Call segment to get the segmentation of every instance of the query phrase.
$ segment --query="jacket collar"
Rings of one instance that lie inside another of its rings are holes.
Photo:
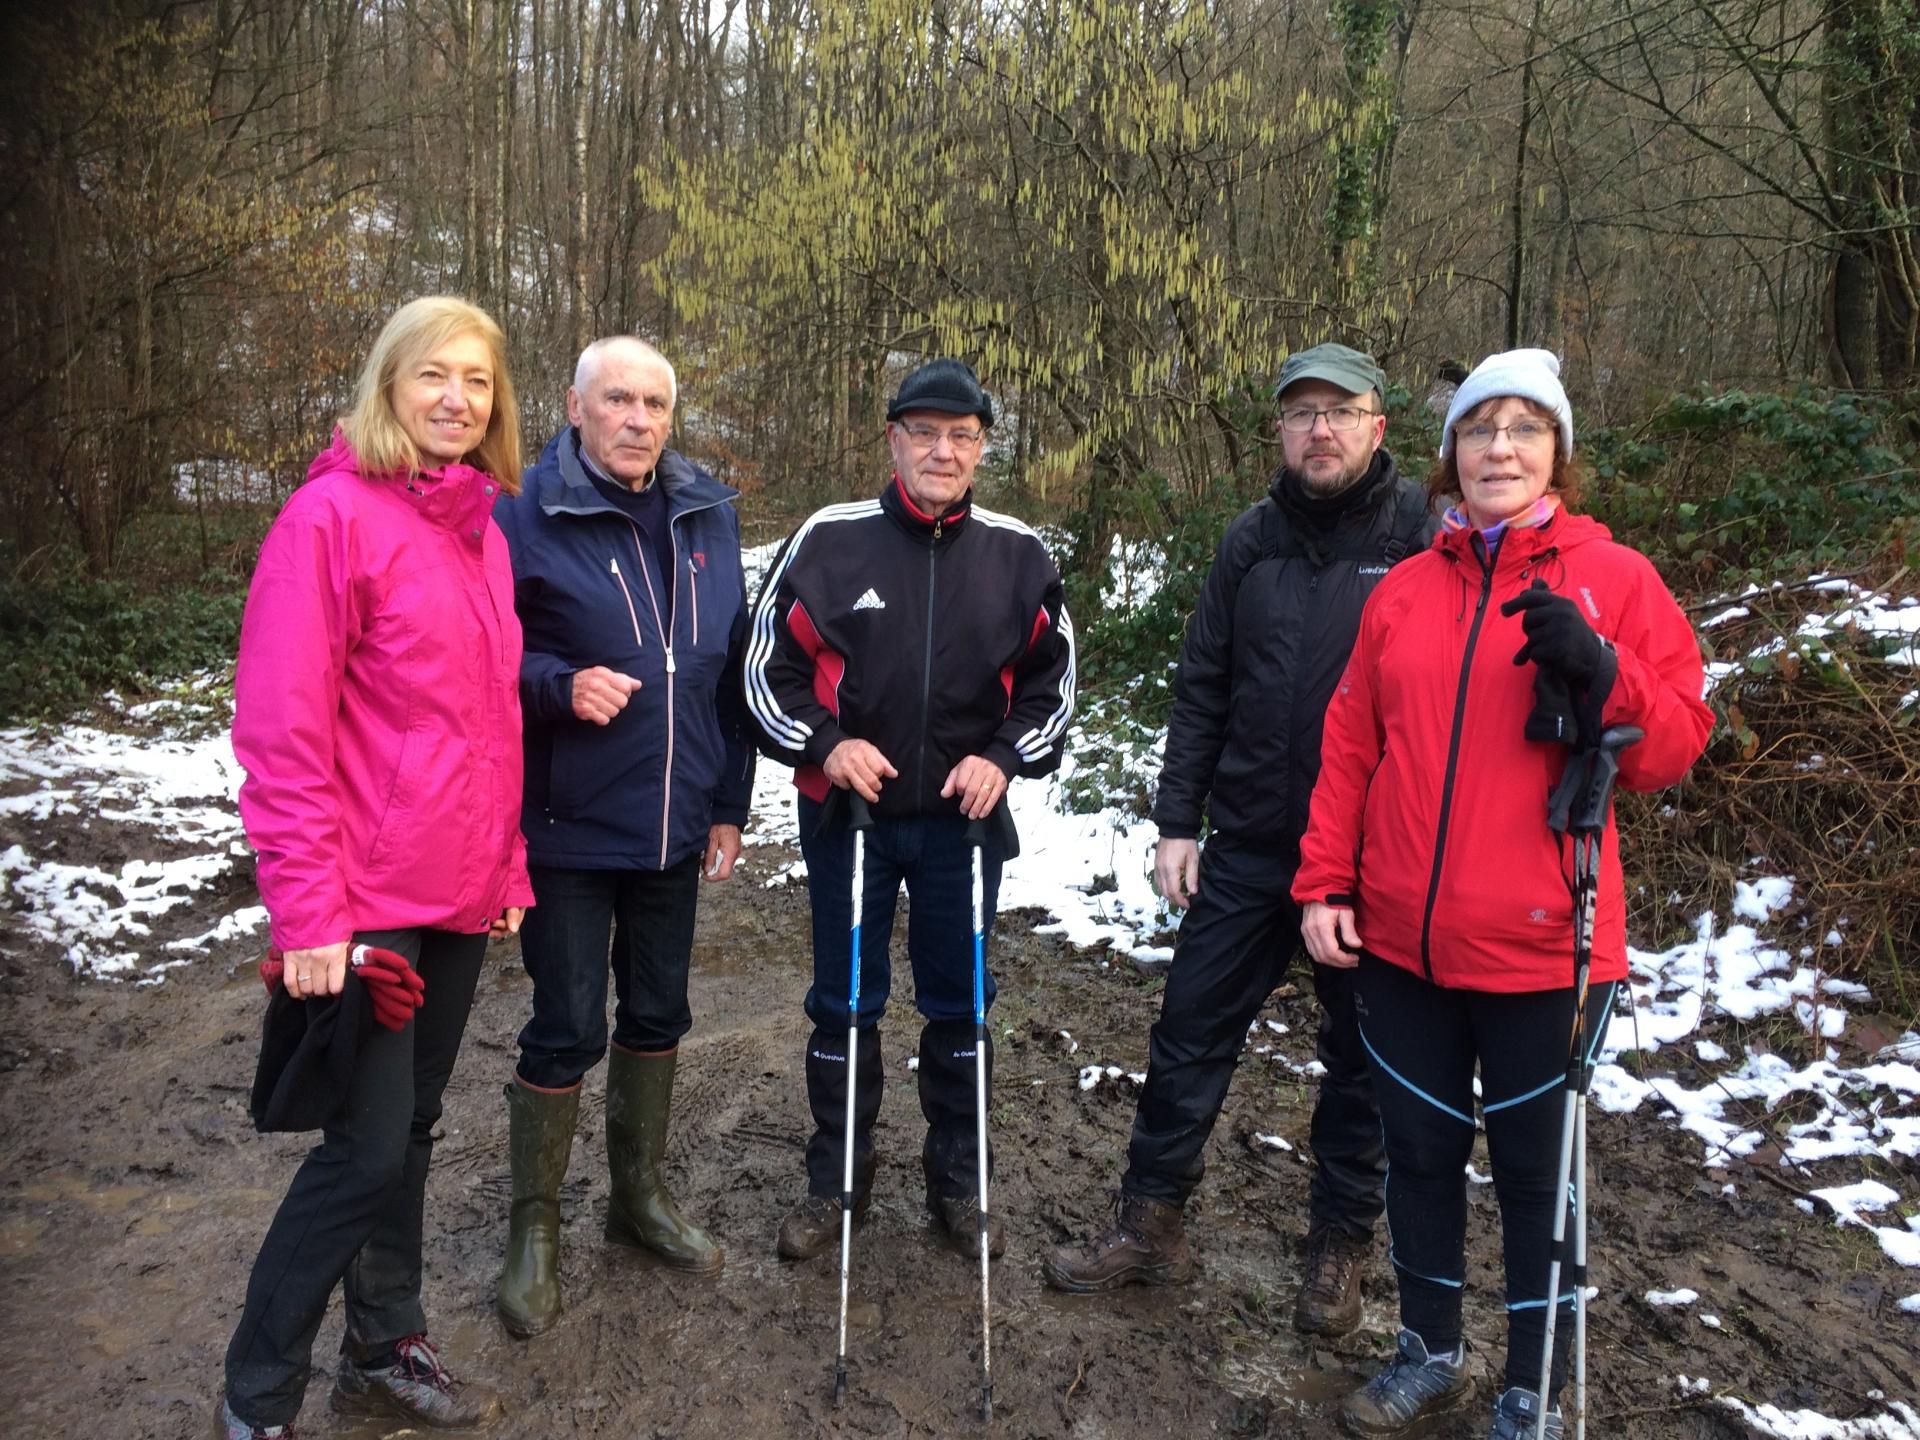
[[[972,499],[971,487],[939,516],[930,515],[911,500],[896,474],[881,495],[880,503],[884,512],[901,528],[915,539],[943,543],[950,543],[958,534],[971,513]]]
[[[1605,525],[1589,516],[1569,513],[1563,508],[1557,508],[1554,514],[1545,524],[1523,528],[1508,528],[1503,534],[1496,556],[1496,567],[1523,566],[1552,552],[1564,552],[1579,545],[1611,539],[1610,533]],[[1463,530],[1443,530],[1434,543],[1436,548],[1451,559],[1479,566],[1478,530],[1468,528]]]
[[[365,470],[346,437],[336,429],[331,446],[316,457],[309,467],[309,481],[333,473],[349,473],[398,500],[433,524],[471,539],[480,539],[501,489],[493,477],[471,466],[458,462],[434,469],[415,472],[372,473]]]
[[[539,504],[545,514],[619,514],[618,509],[599,492],[580,454],[578,429],[569,425],[551,439],[528,480],[538,474],[547,478],[540,488]],[[737,497],[739,491],[720,482],[670,448],[663,451],[656,467],[656,483],[661,485],[670,517],[723,504]]]
[[[1298,521],[1330,528],[1346,516],[1371,513],[1391,491],[1398,477],[1397,468],[1390,452],[1383,446],[1375,450],[1367,471],[1345,490],[1334,496],[1322,499],[1307,492],[1296,475],[1284,466],[1277,470],[1269,488],[1269,495],[1284,513]]]

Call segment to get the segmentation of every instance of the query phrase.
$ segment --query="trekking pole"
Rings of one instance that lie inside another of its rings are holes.
[[[981,1362],[981,1418],[984,1423],[992,1420],[992,1394],[990,1352],[990,1257],[988,1191],[987,1088],[986,1059],[989,1040],[986,1022],[984,947],[985,931],[984,908],[983,851],[987,830],[985,819],[969,819],[964,835],[971,851],[973,942],[973,983],[976,1065],[976,1135],[978,1190],[977,1215],[981,1273],[982,1335]]]
[[[1535,1440],[1545,1440],[1561,1270],[1570,1258],[1575,1310],[1575,1436],[1584,1440],[1586,1412],[1585,1374],[1587,1230],[1586,1163],[1586,1102],[1594,1068],[1587,1037],[1587,999],[1600,855],[1621,752],[1645,736],[1639,726],[1608,726],[1595,747],[1573,753],[1549,803],[1548,825],[1556,832],[1574,837],[1574,1015],[1569,1047],[1548,1283]],[[1570,1257],[1566,1239],[1570,1181],[1577,1229]]]
[[[851,890],[851,957],[846,1055],[846,1110],[843,1146],[842,1224],[838,1339],[832,1399],[836,1406],[842,1401],[847,1379],[846,1357],[852,1220],[854,1205],[855,1088],[857,1071],[858,1019],[861,966],[861,935],[864,885],[864,849],[866,833],[874,824],[867,801],[856,791],[847,791],[853,839],[853,860]]]

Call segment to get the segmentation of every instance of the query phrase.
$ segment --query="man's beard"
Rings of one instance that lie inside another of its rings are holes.
[[[1334,476],[1323,478],[1317,477],[1304,470],[1296,472],[1303,491],[1314,499],[1331,499],[1349,490],[1371,470],[1374,457],[1370,454],[1355,464],[1348,464],[1341,455],[1342,467]]]

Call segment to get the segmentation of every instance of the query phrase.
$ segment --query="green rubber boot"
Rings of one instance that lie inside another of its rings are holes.
[[[724,1268],[724,1250],[705,1232],[681,1215],[665,1187],[663,1170],[678,1050],[644,1055],[612,1047],[608,1057],[606,1117],[607,1145],[611,1182],[606,1231],[608,1241],[650,1251],[671,1268],[708,1276]]]
[[[497,1310],[508,1332],[521,1339],[540,1334],[553,1326],[561,1310],[558,1262],[560,1217],[558,1192],[567,1169],[580,1099],[580,1086],[558,1093],[533,1090],[515,1079],[505,1086],[509,1115],[509,1149],[512,1183],[509,1238],[497,1292]]]

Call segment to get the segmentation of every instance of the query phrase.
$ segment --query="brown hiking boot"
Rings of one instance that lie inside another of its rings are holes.
[[[1130,1284],[1163,1285],[1185,1284],[1192,1278],[1193,1268],[1186,1241],[1181,1210],[1177,1205],[1122,1193],[1114,1225],[1082,1246],[1062,1246],[1050,1253],[1042,1264],[1044,1279],[1054,1288],[1071,1293],[1099,1293]]]
[[[808,1194],[782,1219],[777,1238],[777,1252],[781,1258],[796,1261],[810,1260],[837,1246],[842,1235],[842,1206],[839,1197]],[[867,1196],[856,1198],[853,1213],[853,1222],[856,1228],[863,1223],[867,1207]]]
[[[964,1257],[975,1260],[979,1258],[979,1222],[980,1210],[977,1195],[940,1196],[929,1194],[928,1206],[946,1244]],[[990,1210],[987,1216],[988,1258],[997,1260],[1003,1256],[1006,1246],[1005,1228],[999,1214]]]
[[[1331,1224],[1309,1232],[1303,1281],[1294,1306],[1293,1325],[1300,1333],[1336,1337],[1346,1335],[1358,1327],[1362,1314],[1362,1279],[1371,1243],[1355,1239]]]

